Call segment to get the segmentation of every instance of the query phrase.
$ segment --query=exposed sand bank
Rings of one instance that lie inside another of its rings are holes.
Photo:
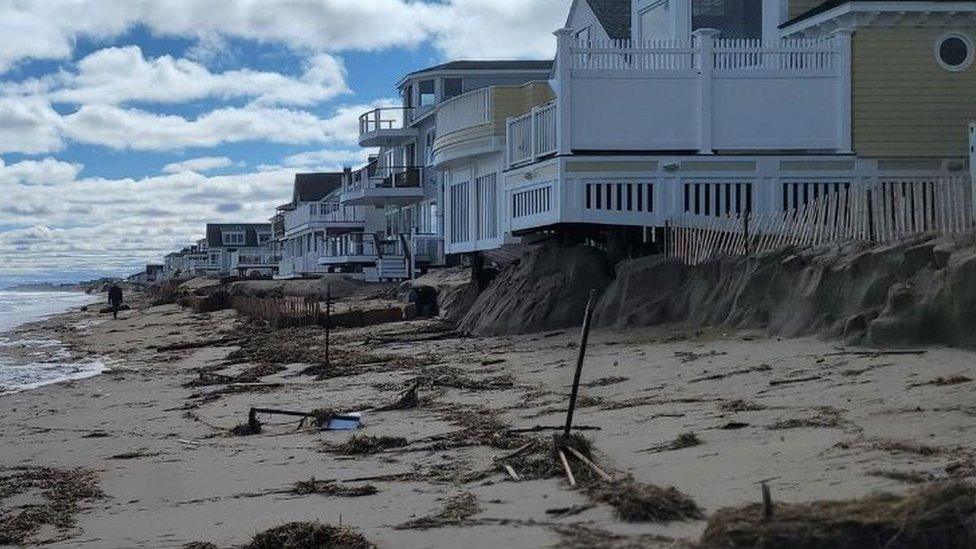
[[[83,502],[76,529],[37,531],[38,540],[64,538],[53,547],[180,547],[189,541],[209,541],[225,547],[244,543],[261,530],[299,519],[352,526],[380,547],[536,547],[594,539],[609,547],[671,545],[698,541],[706,520],[647,523],[621,522],[611,507],[569,487],[561,477],[514,482],[493,458],[510,452],[496,428],[561,424],[576,354],[577,330],[495,338],[461,338],[440,320],[421,320],[334,332],[332,368],[321,368],[324,332],[316,327],[271,332],[236,318],[232,310],[200,315],[167,305],[123,312],[118,322],[88,312],[59,318],[50,325],[82,355],[103,354],[117,362],[111,373],[1,398],[6,411],[0,436],[0,467],[29,465],[94,471],[106,497]],[[858,353],[814,338],[773,339],[759,332],[667,326],[625,330],[601,329],[592,333],[576,424],[600,428],[585,432],[601,465],[656,486],[679,488],[710,516],[720,508],[760,502],[759,481],[769,479],[775,501],[792,502],[860,497],[877,490],[904,492],[917,480],[973,477],[976,452],[976,410],[972,401],[976,364],[972,351],[932,347],[919,354]],[[343,455],[330,448],[354,437],[351,433],[296,431],[296,422],[281,417],[263,418],[262,433],[245,437],[227,436],[255,405],[301,410],[365,411],[366,427],[355,435],[403,437],[409,445],[369,455]],[[374,486],[377,492],[357,497],[291,492],[295,483],[313,478],[351,487]],[[418,409],[368,411],[391,403],[414,381],[420,381]],[[458,520],[430,520],[447,506],[463,503]],[[701,444],[684,447],[672,443],[692,431]],[[235,380],[274,382],[279,386],[234,386]],[[212,372],[228,377],[201,383]],[[25,501],[2,500],[5,508]],[[566,509],[566,517],[546,511]]]

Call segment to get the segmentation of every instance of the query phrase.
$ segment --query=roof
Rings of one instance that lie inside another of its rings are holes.
[[[813,8],[800,14],[779,26],[781,29],[789,26],[801,21],[825,12],[837,7],[850,3],[855,0],[828,0]],[[890,2],[893,0],[856,0],[859,3],[875,3]],[[950,2],[959,0],[928,0],[935,2]]]
[[[587,0],[588,4],[611,39],[629,39],[631,36],[631,0]]]
[[[328,172],[326,173],[304,173],[296,174],[295,178],[293,194],[293,203],[306,202],[317,202],[321,200],[338,188],[342,186],[343,172]]]
[[[266,232],[270,233],[272,230],[270,223],[240,223],[238,224],[207,224],[206,229],[206,239],[209,247],[224,247],[222,236],[224,232],[245,232],[245,243],[236,247],[254,247],[258,246],[257,232]]]
[[[409,73],[401,79],[401,82],[407,80],[416,75],[430,72],[443,71],[529,71],[548,72],[552,70],[553,60],[458,60],[425,68]]]

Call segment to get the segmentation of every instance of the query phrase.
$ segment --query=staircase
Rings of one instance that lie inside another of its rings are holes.
[[[409,273],[407,263],[405,259],[401,257],[394,257],[392,258],[380,258],[376,260],[377,276],[380,281],[386,280],[397,281],[409,279]]]

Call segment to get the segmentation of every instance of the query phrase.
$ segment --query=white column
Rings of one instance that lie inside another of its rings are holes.
[[[715,37],[719,35],[720,31],[713,29],[699,29],[692,34],[699,53],[700,100],[699,105],[700,124],[699,143],[699,154],[709,155],[714,154],[712,141],[713,125],[713,79],[714,61],[713,57]]]
[[[852,153],[852,95],[853,91],[852,72],[852,37],[855,30],[845,27],[834,32],[833,36],[838,74],[836,107],[837,125],[836,131],[837,153]]]
[[[558,97],[557,110],[558,155],[571,155],[572,145],[572,95],[571,91],[572,85],[572,50],[574,38],[573,29],[563,28],[554,32],[557,39],[556,72],[557,90]]]

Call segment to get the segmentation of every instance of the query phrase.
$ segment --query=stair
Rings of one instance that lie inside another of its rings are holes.
[[[377,275],[380,280],[405,280],[409,278],[409,273],[406,260],[402,258],[380,258],[376,260]]]

